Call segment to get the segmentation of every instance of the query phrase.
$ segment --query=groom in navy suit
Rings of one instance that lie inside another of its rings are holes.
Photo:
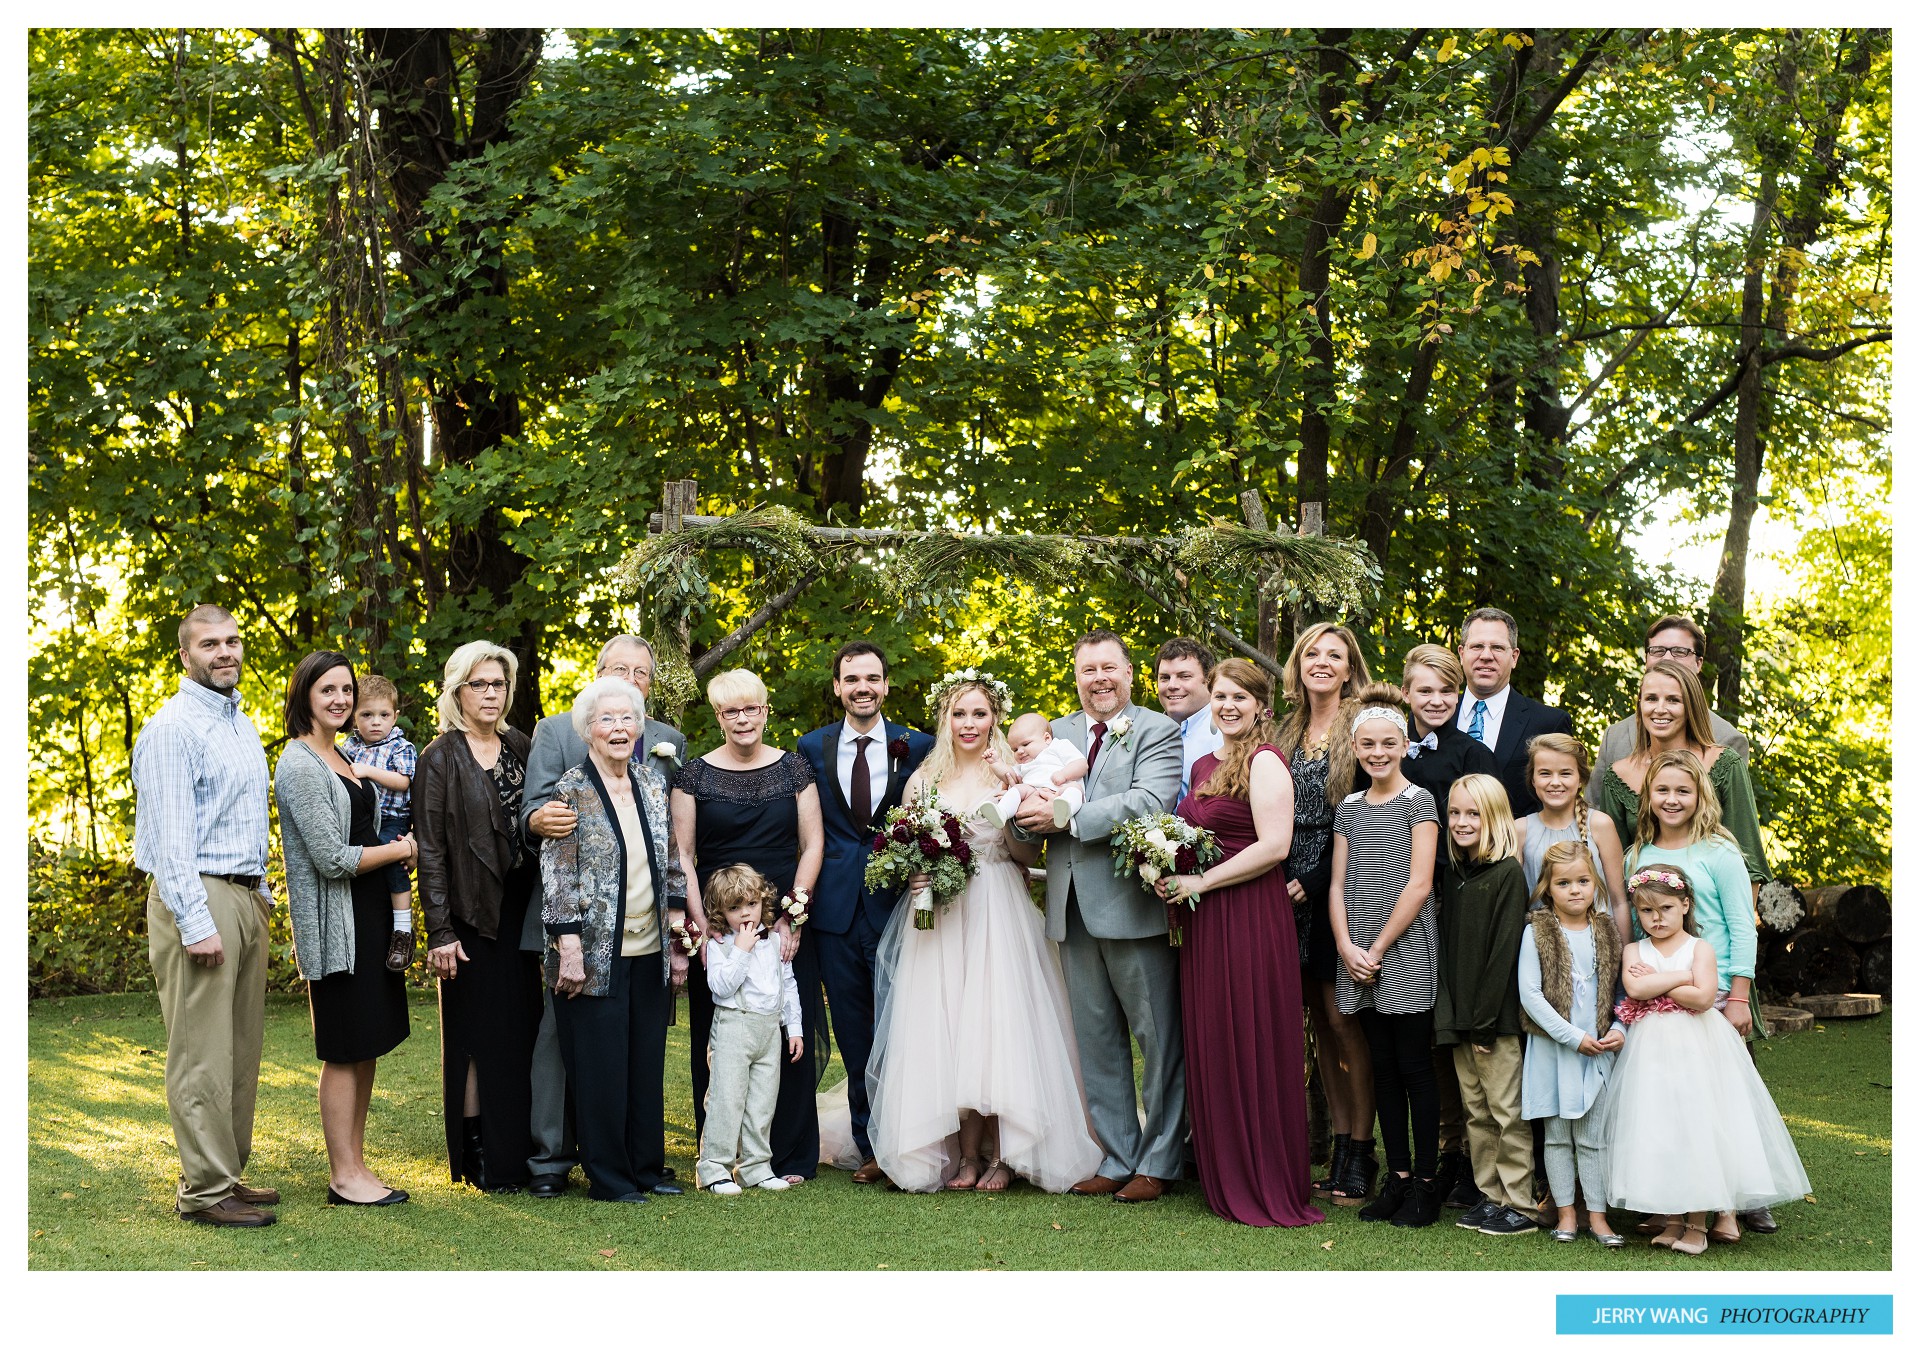
[[[871,642],[846,642],[833,657],[833,691],[846,713],[843,720],[811,731],[799,740],[798,749],[811,766],[818,785],[825,830],[825,852],[807,929],[817,943],[833,1031],[846,1069],[853,1139],[863,1161],[852,1180],[868,1184],[881,1178],[868,1135],[870,1109],[865,1075],[874,1037],[874,963],[878,942],[899,893],[866,890],[863,874],[877,826],[889,808],[899,804],[905,782],[935,744],[930,735],[886,720],[881,709],[888,691],[888,668],[883,652]]]

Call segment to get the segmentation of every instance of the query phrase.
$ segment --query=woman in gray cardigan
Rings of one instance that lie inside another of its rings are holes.
[[[381,870],[392,862],[412,863],[415,850],[410,834],[386,845],[378,841],[378,808],[374,792],[336,748],[336,738],[352,717],[356,700],[355,677],[346,656],[322,650],[303,658],[289,683],[284,716],[288,741],[274,772],[297,967],[308,983],[316,1052],[321,1061],[319,1104],[329,1163],[328,1204],[387,1205],[408,1200],[407,1192],[390,1188],[368,1168],[363,1157],[366,1120],[377,1060],[407,1037],[409,1028],[403,976],[384,965],[392,912]]]

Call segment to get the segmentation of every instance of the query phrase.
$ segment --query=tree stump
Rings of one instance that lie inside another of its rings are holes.
[[[1813,1015],[1805,1009],[1790,1005],[1766,1004],[1760,1010],[1769,1037],[1778,1037],[1809,1029],[1813,1022]]]
[[[1877,995],[1859,992],[1797,996],[1793,1003],[1818,1019],[1838,1019],[1877,1016],[1882,1010],[1881,998]]]
[[[1859,968],[1859,957],[1853,946],[1827,926],[1810,923],[1776,943],[1764,973],[1770,988],[1782,995],[1841,993],[1856,986]]]
[[[1891,930],[1891,910],[1889,897],[1880,888],[1870,885],[1861,885],[1848,888],[1837,896],[1832,903],[1828,925],[1850,942],[1859,945],[1871,944],[1889,938]]]

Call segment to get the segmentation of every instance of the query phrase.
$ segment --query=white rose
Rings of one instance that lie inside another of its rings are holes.
[[[1163,830],[1158,827],[1148,829],[1143,838],[1147,843],[1162,851],[1166,851],[1171,847],[1169,839]]]
[[[1143,864],[1138,871],[1142,880],[1151,887],[1162,875],[1162,870],[1154,864]]]

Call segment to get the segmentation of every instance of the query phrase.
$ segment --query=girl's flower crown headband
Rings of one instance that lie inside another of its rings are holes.
[[[1628,889],[1632,890],[1648,883],[1658,883],[1678,892],[1686,892],[1692,890],[1685,876],[1677,871],[1657,868],[1647,868],[1634,873],[1628,880]]]

